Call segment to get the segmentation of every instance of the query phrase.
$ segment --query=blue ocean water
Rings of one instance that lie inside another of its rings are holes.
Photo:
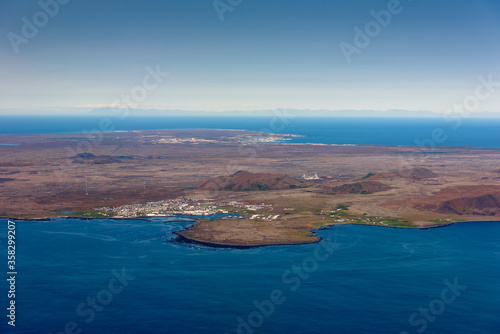
[[[47,221],[16,221],[17,278],[16,285],[17,316],[15,329],[9,326],[4,314],[0,323],[1,333],[211,333],[269,333],[498,333],[500,329],[500,224],[492,222],[465,223],[430,230],[398,229],[370,226],[342,225],[319,231],[324,240],[318,244],[240,249],[217,249],[173,242],[172,232],[188,227],[190,222],[163,223],[163,219],[155,218],[150,221],[138,220],[93,220],[59,219]],[[0,254],[7,254],[6,219],[1,219]],[[0,284],[2,309],[6,312],[8,286],[3,278]]]
[[[305,138],[297,138],[293,142],[301,142],[335,144],[363,144],[423,146],[427,147],[438,146],[461,146],[500,147],[500,119],[476,119],[464,118],[459,120],[447,121],[443,118],[421,119],[391,118],[327,118],[281,117],[276,116],[268,117],[134,117],[130,116],[122,120],[118,117],[110,118],[112,127],[116,130],[178,129],[183,128],[238,129],[305,135]],[[43,134],[78,133],[84,131],[98,131],[100,121],[106,117],[76,116],[72,117],[48,116],[0,116],[0,134]]]

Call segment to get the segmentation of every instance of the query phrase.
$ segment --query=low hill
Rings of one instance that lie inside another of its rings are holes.
[[[122,163],[121,162],[121,161],[117,158],[106,155],[102,155],[96,156],[90,153],[81,153],[75,156],[74,155],[72,162],[75,163],[96,164]]]
[[[205,190],[245,191],[260,191],[273,190],[290,189],[304,187],[304,184],[285,174],[252,173],[245,171],[239,171],[234,174],[227,176],[221,176],[207,180],[200,185],[199,188]]]
[[[420,180],[430,178],[434,178],[439,176],[427,168],[419,167],[404,169],[392,172],[372,174],[372,173],[368,174],[364,179],[379,179],[400,178],[405,178],[415,180]]]
[[[358,182],[350,183],[334,187],[329,187],[325,186],[323,190],[320,191],[320,193],[336,194],[372,194],[377,192],[386,191],[392,188],[388,185],[380,182],[374,181],[362,181]]]
[[[460,215],[464,214],[481,215],[495,215],[500,214],[500,192],[490,194],[473,197],[466,197],[449,200],[441,203],[435,211],[439,213],[450,214],[456,214]]]

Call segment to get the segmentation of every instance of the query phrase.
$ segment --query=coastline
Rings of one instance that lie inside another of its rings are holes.
[[[184,230],[173,232],[176,237],[175,241],[181,243],[195,244],[215,248],[219,248],[242,249],[247,249],[260,247],[277,246],[288,246],[308,244],[313,243],[317,243],[321,241],[321,237],[316,241],[304,243],[295,243],[265,244],[266,243],[260,244],[243,244],[225,243],[215,242],[200,240],[186,236],[181,234]]]
[[[17,147],[1,146],[3,157],[0,182],[3,190],[2,213],[4,218],[27,221],[45,221],[57,219],[133,219],[149,221],[153,218],[170,216],[167,212],[207,212],[239,213],[244,219],[221,219],[217,217],[185,217],[196,222],[189,228],[176,234],[189,240],[214,246],[245,247],[312,243],[320,241],[313,231],[339,224],[372,225],[386,227],[427,229],[441,227],[464,221],[500,220],[500,207],[490,200],[500,198],[500,170],[495,169],[500,155],[498,148],[433,147],[422,151],[422,147],[401,145],[305,143],[274,143],[279,136],[257,136],[258,132],[218,130],[176,130],[123,131],[104,132],[90,154],[66,154],[66,150],[90,139],[80,135],[13,135],[3,141],[24,144]],[[215,182],[222,180],[234,181],[237,187],[233,189]],[[223,175],[229,166],[236,168],[233,174]],[[470,167],[470,158],[482,162]],[[319,175],[311,181],[306,175]],[[406,169],[406,162],[413,164]],[[253,153],[250,161],[247,153]]]
[[[273,246],[293,246],[310,244],[322,242],[322,238],[315,233],[318,231],[329,229],[337,225],[358,225],[384,228],[403,229],[412,229],[427,230],[445,227],[461,223],[488,222],[500,222],[500,220],[482,220],[472,221],[472,220],[456,222],[448,222],[445,224],[432,223],[425,226],[416,226],[412,227],[404,226],[387,226],[366,224],[354,223],[337,223],[329,224],[307,231],[313,235],[316,239],[308,241],[297,241],[289,240],[284,242],[241,243],[223,242],[189,236],[185,232],[197,226],[201,222],[205,220],[204,218],[187,218],[184,222],[191,222],[193,223],[181,230],[171,232],[175,236],[174,241],[176,242],[190,244],[195,244],[208,247],[217,248],[244,249]],[[151,222],[151,219],[147,219],[142,216],[134,217],[115,218],[111,217],[107,218],[94,218],[80,217],[58,216],[53,216],[42,218],[24,218],[0,217],[7,220],[26,221],[55,221],[59,219],[91,220],[98,219],[121,220],[139,220]],[[151,218],[163,218],[169,216],[156,216]],[[168,223],[171,221],[163,221],[163,223]]]

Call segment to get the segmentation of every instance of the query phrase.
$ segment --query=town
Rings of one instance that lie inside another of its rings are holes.
[[[260,204],[251,204],[234,201],[224,202],[218,202],[208,199],[172,199],[166,200],[136,204],[132,204],[114,207],[105,207],[95,208],[96,211],[103,212],[110,214],[115,218],[127,218],[143,216],[153,217],[156,216],[173,216],[178,215],[201,216],[206,216],[218,214],[226,214],[232,217],[244,218],[246,214],[260,210],[270,206],[272,211],[272,205],[262,203]],[[253,219],[278,219],[279,215],[266,216],[252,215]]]
[[[245,145],[268,144],[274,144],[286,142],[298,137],[305,137],[301,135],[268,133],[260,133],[256,134],[239,134],[232,136],[208,138],[195,136],[162,136],[154,135],[144,136],[144,138],[152,144],[186,144],[184,143],[193,144],[235,144]]]

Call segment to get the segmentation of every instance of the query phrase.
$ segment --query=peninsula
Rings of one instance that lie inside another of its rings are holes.
[[[93,218],[102,217],[129,218],[146,216],[193,215],[200,218],[194,226],[177,233],[181,239],[213,245],[234,247],[310,243],[320,240],[314,231],[335,224],[360,224],[405,228],[429,228],[465,221],[500,220],[500,150],[491,148],[455,147],[423,148],[403,146],[293,144],[294,135],[232,130],[199,130],[120,131],[89,134],[45,135],[0,135],[0,143],[13,145],[0,145],[0,214],[6,217],[27,219],[60,216]],[[233,214],[231,219],[207,219],[216,213]]]

